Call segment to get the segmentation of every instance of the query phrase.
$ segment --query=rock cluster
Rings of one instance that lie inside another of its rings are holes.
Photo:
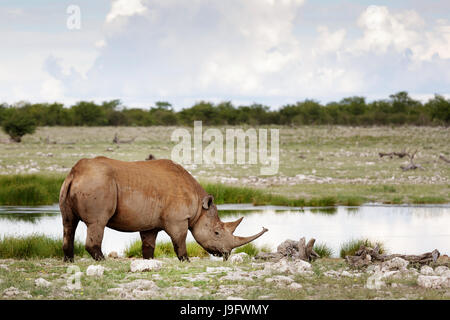
[[[419,286],[426,288],[432,288],[437,289],[446,288],[450,288],[450,271],[448,267],[444,266],[439,266],[434,269],[429,266],[423,266],[420,271],[421,275],[418,276],[417,282]]]

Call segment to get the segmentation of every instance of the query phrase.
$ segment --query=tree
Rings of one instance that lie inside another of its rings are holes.
[[[23,136],[27,134],[31,134],[35,132],[36,124],[33,118],[27,113],[21,109],[15,109],[9,117],[3,121],[2,126],[3,130],[10,136],[13,141],[20,143]]]

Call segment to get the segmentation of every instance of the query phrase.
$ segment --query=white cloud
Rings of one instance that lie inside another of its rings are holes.
[[[316,12],[308,12],[316,3],[306,7],[303,0],[200,0],[190,1],[168,0],[113,0],[93,27],[89,27],[89,20],[83,23],[83,29],[73,33],[18,32],[0,32],[1,39],[21,49],[10,54],[6,51],[0,52],[0,95],[16,100],[29,99],[97,100],[118,98],[131,106],[148,106],[154,101],[164,99],[173,102],[177,107],[190,105],[197,100],[230,100],[241,103],[261,102],[274,106],[312,97],[325,102],[352,95],[385,97],[399,90],[427,94],[438,92],[445,94],[450,86],[450,23],[439,14],[433,19],[419,11],[396,9],[380,6],[371,6],[351,12],[336,12],[343,24],[338,24],[327,15],[322,19]],[[310,13],[315,22],[304,21]]]
[[[334,32],[330,32],[327,26],[320,25],[317,29],[319,36],[316,42],[314,49],[318,54],[332,52],[336,53],[343,45],[346,34],[346,30],[342,28]]]
[[[106,17],[106,23],[110,23],[119,17],[130,17],[134,15],[140,15],[146,12],[147,9],[142,2],[142,0],[114,0],[112,3],[111,8],[109,12]]]
[[[51,77],[50,78],[44,81],[41,88],[41,98],[45,100],[46,101],[61,101],[61,99],[64,99],[64,90],[62,82],[58,80]]]
[[[410,52],[415,61],[430,60],[436,54],[443,58],[450,58],[450,25],[444,20],[438,21],[438,25],[427,31],[425,22],[418,13],[413,10],[406,10],[396,14],[391,13],[387,7],[371,5],[361,14],[358,20],[358,26],[363,29],[364,33],[363,37],[356,42],[352,50],[374,52],[382,55],[392,48],[400,53]]]

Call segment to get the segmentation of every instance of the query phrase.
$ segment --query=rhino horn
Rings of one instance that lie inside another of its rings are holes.
[[[224,223],[224,226],[232,235],[239,224],[240,224],[243,219],[243,217],[241,217],[241,218],[233,222],[228,222]]]
[[[235,248],[246,244],[256,239],[269,230],[263,227],[263,230],[257,234],[254,235],[249,237],[244,237],[234,236],[233,243],[233,248]]]

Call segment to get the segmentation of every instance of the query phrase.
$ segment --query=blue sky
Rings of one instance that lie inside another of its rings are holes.
[[[348,96],[361,95],[371,99],[386,98],[393,93],[406,89],[414,97],[424,100],[436,93],[450,96],[450,1],[422,1],[252,0],[198,0],[194,1],[168,0],[154,0],[38,1],[8,0],[0,2],[0,102],[14,103],[19,101],[44,102],[60,101],[69,104],[82,100],[96,100],[120,99],[128,106],[148,107],[161,100],[170,101],[177,109],[189,106],[198,100],[231,101],[236,104],[261,103],[275,107],[309,98],[325,102],[336,101]],[[81,29],[69,30],[66,23],[69,16],[67,9],[69,5],[77,5],[80,10]]]

